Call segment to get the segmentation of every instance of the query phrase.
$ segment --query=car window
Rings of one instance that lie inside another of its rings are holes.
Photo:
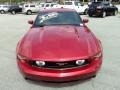
[[[110,4],[108,3],[104,3],[104,6],[110,6]]]
[[[90,5],[97,6],[98,6],[102,4],[101,2],[92,2],[92,4]]]
[[[28,7],[28,5],[25,5],[25,7]]]
[[[52,7],[56,4],[51,4],[51,8]]]
[[[46,4],[46,7],[49,7],[49,4]]]
[[[35,7],[35,5],[30,5],[30,7]]]
[[[16,6],[16,8],[19,8],[19,6]]]
[[[80,18],[78,13],[74,12],[42,12],[37,16],[37,20],[36,18],[34,26],[49,25],[80,25],[81,22],[82,24],[82,22],[81,18]]]
[[[19,6],[11,6],[11,8],[19,8]]]
[[[80,5],[80,2],[75,2],[75,6],[76,6]]]
[[[65,2],[65,5],[72,5],[72,2]]]

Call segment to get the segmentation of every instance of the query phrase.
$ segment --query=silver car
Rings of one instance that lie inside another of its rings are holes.
[[[7,12],[8,12],[9,6],[10,5],[0,5],[0,13],[3,14]]]

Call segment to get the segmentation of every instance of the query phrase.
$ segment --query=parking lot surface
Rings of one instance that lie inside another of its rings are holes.
[[[0,90],[120,90],[120,16],[111,16],[104,18],[98,18],[94,17],[90,18],[87,16],[82,16],[82,18],[87,18],[89,19],[89,23],[87,24],[89,27],[100,40],[102,41],[104,53],[103,64],[101,69],[96,78],[88,79],[86,80],[63,83],[58,83],[38,82],[29,80],[25,80],[19,72],[16,62],[16,56],[15,52],[17,43],[28,30],[30,26],[31,25],[27,24],[27,21],[35,18],[37,16],[35,15],[29,15],[31,16],[25,15],[11,15],[7,14],[3,15],[0,14]]]

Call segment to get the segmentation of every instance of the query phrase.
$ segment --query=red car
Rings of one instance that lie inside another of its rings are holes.
[[[84,24],[88,22],[87,18],[82,20],[77,12],[73,10],[69,9],[65,9],[61,8],[62,9],[54,9],[44,10],[39,13],[35,21],[28,21],[29,24],[32,24],[32,26],[25,36],[19,42],[17,46],[17,60],[18,66],[23,75],[26,79],[41,80],[45,81],[60,82],[69,81],[88,78],[91,77],[95,77],[101,66],[102,62],[102,50],[101,43],[89,29],[86,25]]]

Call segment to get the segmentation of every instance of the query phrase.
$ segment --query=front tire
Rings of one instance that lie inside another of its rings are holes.
[[[89,15],[88,13],[89,17],[92,17],[92,14],[89,13]]]
[[[6,12],[3,10],[1,10],[0,13],[3,14]]]
[[[25,77],[24,78],[25,80],[29,80],[29,78]]]
[[[118,14],[118,10],[115,10],[113,15],[116,16]]]
[[[103,17],[101,18],[105,18],[106,16],[106,12],[104,11],[101,16]]]
[[[30,11],[29,9],[26,14],[29,15],[33,14],[32,13],[31,9]]]
[[[10,12],[14,15],[17,13],[14,11]]]
[[[95,78],[96,76],[97,75],[93,75],[92,78]]]
[[[88,9],[86,9],[85,8],[84,15],[87,15],[88,13]]]

